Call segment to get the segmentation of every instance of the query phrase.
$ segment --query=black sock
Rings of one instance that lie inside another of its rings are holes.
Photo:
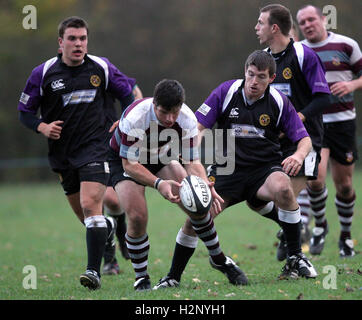
[[[117,223],[116,235],[119,242],[119,243],[123,243],[125,240],[125,236],[127,229],[127,225],[125,219],[126,219],[126,215],[124,212],[123,214],[116,216],[112,216],[116,219]]]
[[[280,223],[278,215],[278,210],[274,204],[273,207],[271,211],[263,215],[263,217],[267,218],[274,221],[280,225]]]
[[[88,262],[87,269],[95,270],[100,276],[100,269],[102,258],[104,254],[105,247],[108,235],[108,230],[104,227],[91,227],[86,229],[86,237],[88,257]]]
[[[181,278],[183,272],[186,267],[187,264],[196,249],[184,246],[176,242],[171,268],[168,274],[168,276],[178,281],[179,282]]]
[[[281,221],[280,223],[282,227],[285,239],[287,244],[287,248],[288,256],[291,256],[297,254],[301,252],[301,226],[302,228],[301,222],[295,223],[288,223]]]
[[[113,226],[110,220],[114,217],[105,217],[105,218],[107,225],[107,239],[105,248],[104,253],[104,263],[117,263],[116,254],[116,249],[114,237],[115,237],[113,233],[111,236],[112,229],[113,231]],[[115,219],[113,220],[116,223]]]

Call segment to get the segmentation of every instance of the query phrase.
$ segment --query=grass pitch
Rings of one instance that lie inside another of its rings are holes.
[[[117,255],[122,274],[118,276],[102,276],[102,289],[94,292],[80,286],[79,275],[85,271],[86,257],[85,229],[78,221],[69,206],[59,183],[22,185],[0,185],[0,300],[7,300],[262,300],[360,300],[362,296],[362,254],[360,254],[362,239],[362,172],[356,172],[354,179],[357,196],[352,231],[357,255],[352,259],[340,259],[338,251],[339,223],[334,204],[334,188],[328,179],[329,195],[327,207],[327,217],[330,228],[326,241],[325,248],[321,256],[312,257],[306,252],[320,275],[315,279],[305,279],[282,281],[276,280],[284,263],[278,262],[275,257],[278,226],[274,223],[249,210],[243,203],[225,210],[215,221],[221,245],[225,253],[233,258],[246,273],[250,281],[250,285],[245,287],[236,287],[229,284],[225,276],[210,267],[207,252],[201,241],[184,274],[179,288],[141,293],[133,291],[134,274],[130,261],[123,260],[118,250]],[[164,200],[154,189],[147,190],[149,214],[148,232],[150,241],[149,270],[152,286],[169,271],[176,235],[186,216],[176,206]],[[35,282],[29,282],[27,266],[36,271]],[[29,283],[33,284],[36,288],[25,289]]]

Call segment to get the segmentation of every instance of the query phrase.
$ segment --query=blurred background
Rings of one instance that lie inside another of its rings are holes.
[[[68,16],[77,15],[87,20],[90,28],[89,53],[100,56],[105,56],[124,73],[136,79],[145,96],[152,96],[155,84],[163,78],[175,78],[185,85],[187,104],[195,111],[217,85],[226,80],[243,77],[243,65],[247,56],[255,49],[264,49],[259,44],[254,29],[259,13],[259,8],[274,1],[242,0],[92,0],[33,1],[27,0],[0,0],[0,144],[0,182],[56,181],[57,177],[49,168],[47,160],[47,143],[45,137],[38,135],[26,128],[19,122],[17,107],[20,95],[33,68],[56,55],[58,46],[57,41],[57,27],[59,22]],[[334,1],[313,1],[313,4],[322,8],[331,4],[337,8],[337,28],[331,31],[351,37],[362,46],[360,14],[362,9],[361,0],[336,0]],[[34,5],[37,11],[37,28],[28,30],[23,28],[23,20],[27,14],[22,11],[25,5]],[[358,131],[358,145],[360,156],[362,156],[362,127],[361,122],[362,92],[356,92],[355,101],[359,126]],[[300,0],[278,2],[290,8],[294,18],[298,8],[310,2]],[[360,160],[356,165],[362,169]]]

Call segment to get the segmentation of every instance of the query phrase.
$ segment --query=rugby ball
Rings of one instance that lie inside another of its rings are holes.
[[[201,178],[197,176],[193,175],[189,175],[183,179],[181,183],[180,194],[180,198],[183,205],[186,210],[191,213],[199,215],[203,215],[207,213],[210,208],[212,203],[212,199],[211,192],[207,183]]]

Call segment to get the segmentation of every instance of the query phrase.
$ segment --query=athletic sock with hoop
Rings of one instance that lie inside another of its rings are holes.
[[[170,270],[168,274],[169,277],[176,280],[180,282],[182,274],[185,269],[188,262],[192,256],[197,246],[198,241],[198,237],[189,236],[184,233],[181,228],[178,233],[176,239],[176,243],[173,256]]]
[[[326,228],[327,226],[327,221],[325,216],[326,208],[326,203],[328,195],[328,190],[325,186],[322,190],[316,191],[314,191],[307,187],[307,190],[310,202],[311,212],[313,215],[315,219],[315,223],[316,227]]]
[[[96,215],[83,219],[86,227],[86,238],[88,258],[88,262],[87,269],[96,271],[100,277],[100,268],[102,259],[104,252],[107,239],[108,235],[108,231],[106,219],[103,215]]]
[[[340,240],[351,239],[351,232],[352,220],[354,212],[354,208],[356,196],[355,192],[352,197],[349,199],[343,199],[338,196],[336,196],[335,200],[335,204],[336,206],[341,227]]]
[[[203,241],[209,252],[209,254],[215,264],[222,265],[226,262],[226,258],[220,247],[216,229],[215,230],[213,219],[209,212],[205,217],[199,220],[190,219],[193,228],[199,238]]]
[[[301,252],[301,228],[300,208],[293,211],[285,210],[279,208],[278,212],[280,223],[282,227],[287,246],[288,255],[291,256],[297,254]]]
[[[128,250],[132,265],[135,272],[135,279],[137,280],[143,277],[150,278],[147,272],[148,262],[148,255],[150,246],[149,241],[148,235],[146,232],[143,236],[136,238],[132,238],[126,233],[125,237]]]
[[[301,212],[301,221],[304,225],[308,225],[310,220],[310,203],[307,190],[305,189],[303,189],[299,194],[297,198],[297,203],[299,204]]]

